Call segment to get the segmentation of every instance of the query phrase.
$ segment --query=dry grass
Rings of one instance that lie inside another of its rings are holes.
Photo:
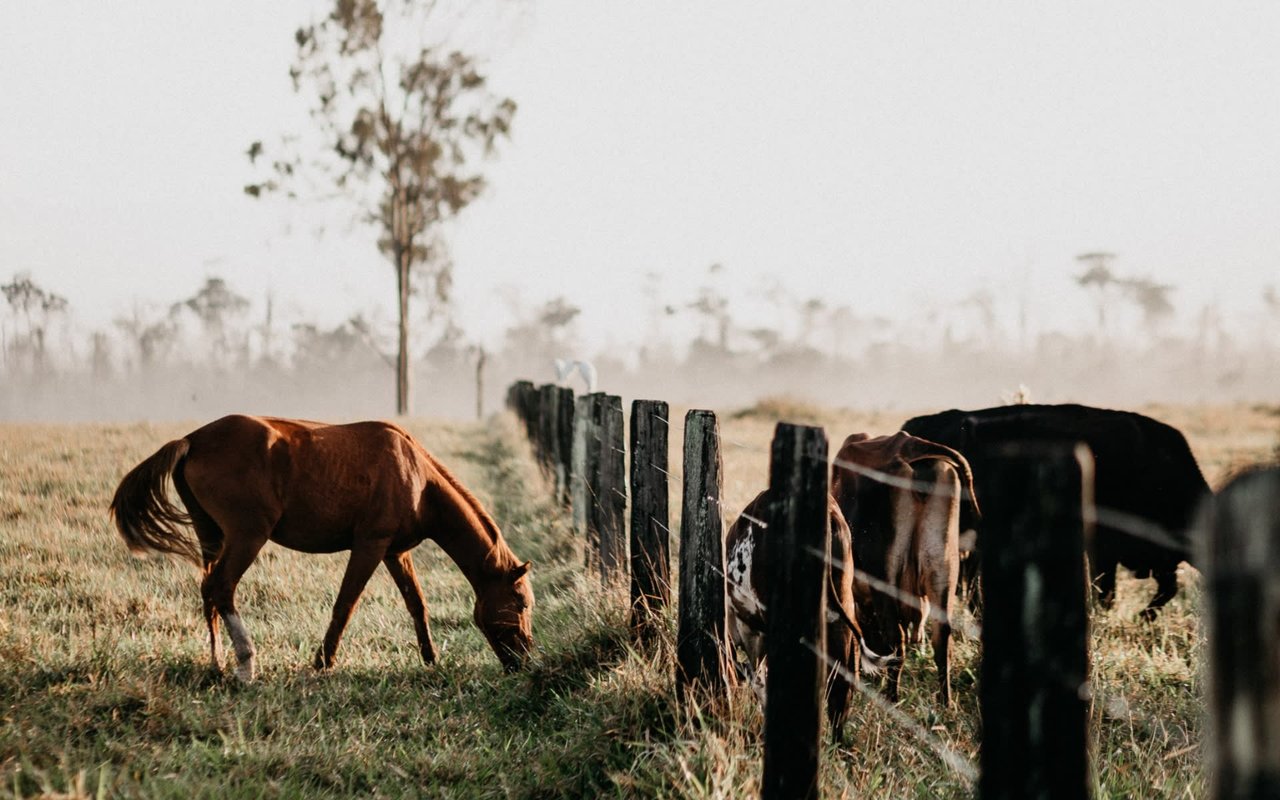
[[[490,505],[519,556],[534,559],[539,657],[532,670],[505,676],[470,621],[470,593],[456,568],[430,543],[416,553],[444,658],[430,670],[419,665],[410,622],[389,579],[375,576],[348,632],[334,672],[318,676],[307,665],[328,617],[345,558],[300,555],[270,545],[242,583],[241,606],[259,647],[262,678],[249,688],[210,671],[205,651],[195,574],[183,564],[129,558],[104,513],[115,484],[127,468],[191,426],[0,426],[0,766],[0,796],[343,797],[361,794],[445,797],[739,797],[757,791],[760,771],[759,712],[744,690],[729,716],[700,719],[679,709],[673,697],[669,640],[657,654],[635,652],[626,642],[622,597],[602,592],[584,575],[562,513],[551,507],[509,420],[482,428],[420,423],[413,430]],[[1098,797],[1195,797],[1203,794],[1198,576],[1187,569],[1183,592],[1154,626],[1138,625],[1135,613],[1151,590],[1145,582],[1122,580],[1117,611],[1095,618],[1093,629],[1095,792]],[[963,797],[972,795],[971,781],[949,768],[921,735],[946,744],[971,763],[977,762],[976,641],[961,640],[955,650],[956,707],[938,710],[931,660],[913,653],[902,682],[907,725],[868,701],[856,703],[844,747],[825,751],[822,780],[829,797]],[[1244,464],[1274,457],[1280,418],[1272,408],[1148,408],[1148,412],[1183,428],[1213,485]],[[776,415],[795,411],[780,400],[769,410],[722,415],[726,510],[735,514],[767,481],[768,444]],[[906,416],[804,407],[808,419],[825,425],[834,445],[850,431],[891,432]],[[680,422],[673,418],[673,456],[678,459]]]

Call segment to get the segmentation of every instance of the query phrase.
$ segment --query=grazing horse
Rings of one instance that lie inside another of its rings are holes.
[[[491,517],[476,498],[405,430],[387,422],[368,422],[334,425],[298,420],[232,415],[217,420],[165,445],[124,476],[109,507],[119,532],[132,552],[158,551],[180,556],[203,568],[201,590],[214,668],[221,669],[220,614],[235,645],[238,678],[250,682],[255,674],[255,647],[234,603],[236,586],[267,540],[305,553],[351,552],[328,629],[313,663],[317,669],[331,668],[344,629],[369,578],[381,562],[390,572],[413,619],[423,662],[431,665],[438,655],[429,628],[427,606],[411,560],[411,550],[425,539],[433,539],[461,569],[475,591],[474,620],[507,671],[518,669],[533,646],[531,619],[534,597],[527,575],[531,564],[517,560]],[[169,497],[165,488],[171,479],[188,513],[183,513]],[[179,529],[184,525],[194,526],[197,544]]]

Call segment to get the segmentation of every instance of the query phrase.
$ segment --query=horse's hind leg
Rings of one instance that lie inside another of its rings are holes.
[[[417,578],[410,551],[397,554],[388,554],[383,561],[400,591],[414,624],[423,663],[429,665],[436,661],[437,653],[430,631],[428,610],[421,586]]]
[[[386,552],[386,541],[382,540],[373,544],[359,544],[354,547],[343,578],[333,610],[333,615],[322,645],[316,654],[314,665],[317,670],[331,668],[343,632],[368,581]]]
[[[221,671],[222,655],[222,647],[219,631],[218,611],[207,588],[209,575],[222,550],[224,535],[217,523],[198,503],[179,471],[174,477],[174,482],[180,496],[190,515],[200,546],[203,565],[202,574],[202,591],[203,613],[209,634],[211,662],[215,671]]]
[[[267,540],[267,535],[264,533],[252,536],[227,536],[221,554],[207,572],[202,587],[206,608],[212,607],[221,614],[232,640],[237,659],[237,676],[244,682],[252,681],[256,674],[255,661],[255,649],[251,638],[235,607],[234,594],[240,580]],[[216,625],[211,624],[211,631],[216,633]]]
[[[200,533],[201,527],[197,523],[196,528],[201,545],[203,565],[202,594],[203,613],[209,634],[211,662],[215,671],[220,671],[222,662],[222,645],[220,637],[218,611],[213,602],[210,593],[205,589],[206,581],[221,550],[221,531],[216,529],[218,535],[216,547],[211,545],[212,540]]]

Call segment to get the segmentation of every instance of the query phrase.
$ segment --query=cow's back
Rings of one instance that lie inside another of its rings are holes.
[[[1123,538],[1119,544],[1125,563],[1141,568],[1189,558],[1186,534],[1201,501],[1210,491],[1184,436],[1174,427],[1135,412],[1095,408],[1076,404],[1004,406],[970,411],[952,410],[907,420],[902,429],[959,450],[971,463],[979,502],[984,502],[983,488],[1000,444],[1023,441],[1083,441],[1092,451],[1095,468],[1095,502],[1100,511],[1099,527]],[[1148,530],[1141,520],[1158,525],[1162,532]]]

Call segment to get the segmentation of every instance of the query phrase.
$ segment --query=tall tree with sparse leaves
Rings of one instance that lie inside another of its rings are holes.
[[[509,137],[516,102],[491,94],[473,59],[462,53],[429,46],[407,46],[407,40],[430,25],[431,5],[399,0],[334,0],[329,16],[296,32],[297,58],[291,72],[296,90],[306,95],[325,144],[317,158],[285,153],[271,160],[272,177],[244,188],[253,197],[278,189],[296,198],[299,181],[318,175],[340,195],[355,202],[364,220],[379,228],[379,249],[392,263],[395,272],[399,323],[396,393],[396,413],[407,414],[410,408],[409,301],[416,275],[428,284],[427,301],[441,308],[449,303],[453,269],[440,234],[440,223],[456,215],[480,194],[486,185],[476,161],[492,153],[497,139]],[[265,153],[262,142],[254,142],[247,151],[252,162]]]

